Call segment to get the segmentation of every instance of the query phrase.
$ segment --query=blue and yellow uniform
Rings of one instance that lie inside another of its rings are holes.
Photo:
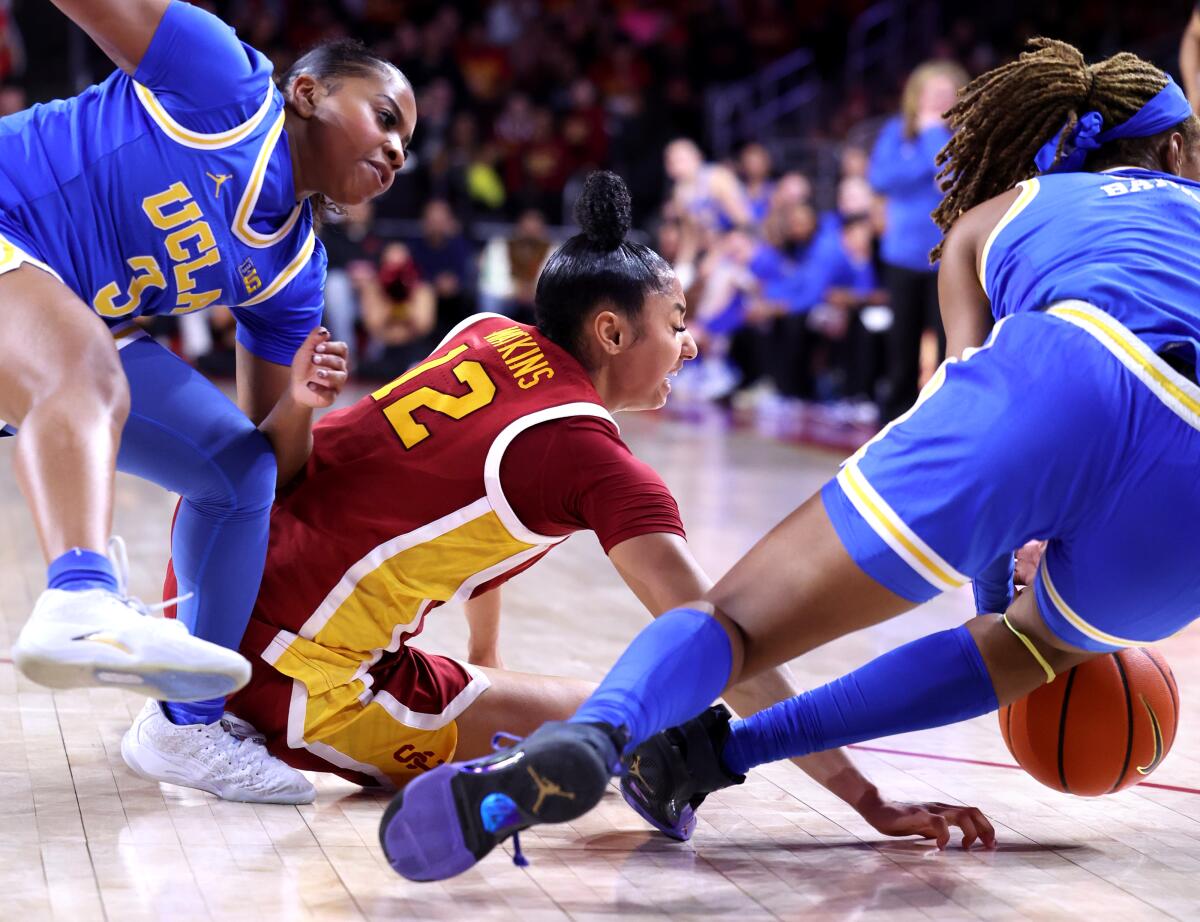
[[[172,548],[181,591],[196,594],[180,606],[180,616],[197,636],[237,649],[256,596],[263,567],[275,481],[275,461],[268,442],[233,404],[201,375],[140,332],[131,321],[137,316],[185,313],[219,305],[230,307],[238,321],[238,340],[253,356],[286,366],[322,314],[326,258],[314,234],[311,204],[296,200],[283,97],[272,81],[272,64],[217,18],[185,2],[168,6],[133,77],[121,71],[69,100],[55,101],[0,120],[0,275],[29,263],[53,274],[113,328],[130,388],[131,411],[123,432],[117,468],[143,477],[182,495]],[[220,702],[210,702],[202,717],[220,717]]]
[[[287,365],[306,333],[321,320],[325,254],[313,231],[311,205],[296,202],[281,94],[272,83],[272,65],[262,54],[238,41],[227,25],[187,3],[170,5],[133,77],[121,71],[71,99],[52,102],[0,120],[0,272],[27,261],[51,271],[112,326],[142,315],[184,313],[219,304],[235,309],[240,342],[261,358]]]
[[[1102,651],[1160,640],[1200,616],[1200,569],[1195,564],[1194,523],[1200,515],[1200,396],[1194,370],[1200,351],[1200,277],[1196,272],[1196,241],[1200,239],[1200,184],[1137,168],[1099,173],[1061,173],[1027,181],[983,248],[979,277],[997,322],[985,346],[941,367],[912,409],[851,457],[823,492],[825,506],[845,546],[863,569],[890,590],[917,602],[976,578],[1029,539],[1050,539],[1034,586],[1040,614],[1059,637],[1080,648]]]

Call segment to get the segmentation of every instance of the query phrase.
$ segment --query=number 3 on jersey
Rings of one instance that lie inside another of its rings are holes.
[[[476,361],[462,360],[451,369],[456,378],[469,388],[466,394],[458,395],[448,394],[428,386],[421,387],[401,397],[383,410],[385,416],[408,450],[430,436],[430,430],[413,417],[413,412],[420,408],[427,408],[456,420],[460,420],[491,403],[497,390],[482,365]],[[371,394],[374,400],[381,401],[398,387],[427,371],[454,361],[467,349],[467,345],[460,345],[446,355],[418,366]]]

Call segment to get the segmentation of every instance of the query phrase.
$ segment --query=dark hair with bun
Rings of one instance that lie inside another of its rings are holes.
[[[646,245],[624,240],[632,222],[631,198],[624,181],[614,173],[599,170],[588,175],[574,214],[582,232],[568,239],[549,259],[538,280],[535,295],[536,325],[541,333],[583,362],[587,358],[580,339],[585,321],[601,303],[635,320],[639,319],[647,293],[668,292],[675,276],[672,269],[660,255]]]

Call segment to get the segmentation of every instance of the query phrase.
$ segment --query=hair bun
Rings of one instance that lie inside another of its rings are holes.
[[[602,250],[614,250],[623,242],[632,222],[632,202],[627,186],[620,177],[610,171],[595,171],[588,175],[582,193],[575,206],[575,217],[589,243]]]

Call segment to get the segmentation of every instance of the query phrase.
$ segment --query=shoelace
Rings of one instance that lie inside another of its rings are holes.
[[[205,725],[203,731],[208,739],[200,752],[217,752],[233,771],[257,776],[263,774],[263,764],[268,753],[264,746],[252,739],[238,736],[230,731],[225,721],[221,720],[217,724]],[[213,726],[221,727],[221,735],[213,733]]]
[[[498,751],[511,748],[520,742],[524,738],[502,731],[494,734],[491,741],[491,745],[494,751]],[[530,862],[524,855],[521,848],[519,838],[519,832],[514,832],[512,837],[513,847],[513,864],[519,867],[530,867]]]
[[[128,592],[129,566],[126,544],[121,537],[114,535],[108,539],[108,557],[113,564],[118,584],[118,593],[124,602],[143,615],[152,615],[162,611],[171,606],[191,598],[195,592],[189,592],[160,603],[148,604]]]

